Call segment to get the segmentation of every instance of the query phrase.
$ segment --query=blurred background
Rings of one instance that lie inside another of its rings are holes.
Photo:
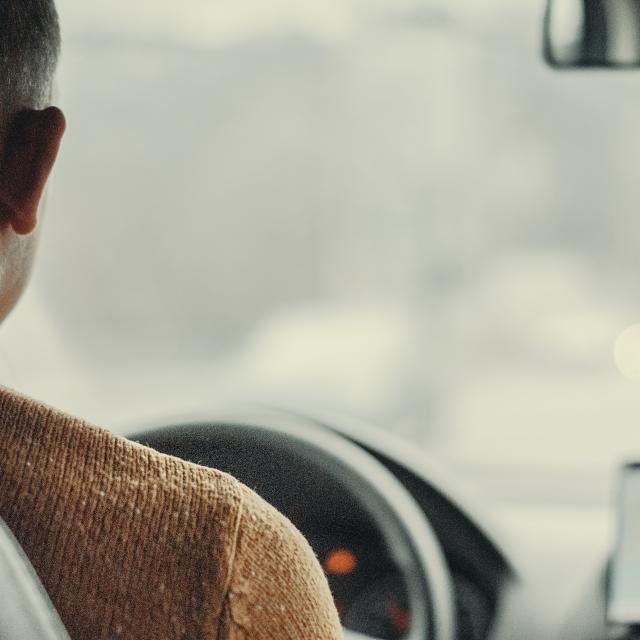
[[[632,72],[553,72],[540,56],[543,1],[329,0],[135,0],[58,0],[65,40],[58,85],[69,126],[45,216],[41,253],[31,288],[0,334],[0,364],[4,383],[98,423],[124,432],[146,417],[205,410],[216,403],[241,400],[338,411],[370,420],[427,448],[496,500],[549,500],[586,503],[608,500],[614,464],[640,454],[640,381],[633,379],[637,333],[615,344],[622,331],[640,321],[640,74]]]

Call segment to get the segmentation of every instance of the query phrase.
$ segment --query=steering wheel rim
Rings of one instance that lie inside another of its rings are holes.
[[[281,455],[304,456],[305,464],[317,473],[324,473],[335,479],[358,500],[377,527],[406,585],[412,617],[412,627],[405,640],[454,640],[453,598],[450,577],[439,543],[429,523],[413,498],[391,472],[364,450],[315,421],[296,415],[265,410],[236,412],[203,420],[182,421],[135,434],[132,439],[162,452],[184,458],[231,473],[243,482],[229,460],[230,450],[244,442],[243,453],[250,442],[262,449],[272,447]],[[366,640],[366,636],[345,629],[345,638]]]

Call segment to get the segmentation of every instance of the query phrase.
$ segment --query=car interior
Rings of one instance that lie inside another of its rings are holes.
[[[595,640],[640,638],[640,471],[636,423],[640,353],[637,240],[633,235],[640,153],[635,126],[640,64],[640,2],[636,0],[496,0],[479,4],[433,0],[302,2],[226,2],[208,9],[186,2],[178,19],[165,2],[142,2],[125,22],[128,3],[60,1],[60,12],[69,32],[61,75],[61,96],[69,95],[70,139],[52,194],[42,261],[32,289],[1,339],[2,369],[21,389],[91,419],[158,451],[228,472],[280,510],[304,533],[326,573],[347,640]],[[16,541],[0,521],[0,639],[63,640],[69,636]],[[183,208],[186,232],[175,234],[175,212]],[[65,249],[73,232],[83,239],[76,251]],[[156,227],[133,213],[141,210],[161,221]],[[65,211],[83,212],[65,223]],[[89,255],[93,267],[76,268]]]

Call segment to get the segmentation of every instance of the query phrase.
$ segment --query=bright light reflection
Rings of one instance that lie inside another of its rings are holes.
[[[617,339],[614,348],[614,356],[616,364],[620,372],[628,378],[636,380],[640,379],[640,324],[634,324],[623,331]]]

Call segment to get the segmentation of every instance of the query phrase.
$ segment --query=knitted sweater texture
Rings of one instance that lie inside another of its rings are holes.
[[[0,387],[0,514],[25,550],[73,640],[337,640],[343,636],[327,582],[310,547],[292,523],[230,475],[158,453]]]

